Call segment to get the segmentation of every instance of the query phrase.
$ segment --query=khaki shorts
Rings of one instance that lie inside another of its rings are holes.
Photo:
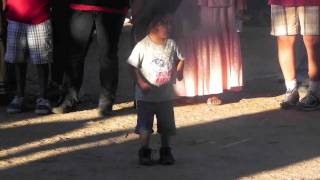
[[[298,34],[305,35],[320,35],[320,6],[306,6],[292,7],[288,7],[276,5],[271,5],[271,19],[272,27],[271,34],[275,36],[279,36],[298,35]]]

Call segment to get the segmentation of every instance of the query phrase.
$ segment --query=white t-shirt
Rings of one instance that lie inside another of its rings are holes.
[[[175,95],[173,89],[173,84],[176,78],[176,64],[177,60],[185,60],[174,40],[168,39],[164,45],[155,44],[148,36],[141,41],[137,44],[129,58],[128,63],[134,67],[139,69],[143,77],[151,84],[157,87],[147,94],[143,94],[141,90],[137,86],[135,95],[137,100],[152,102],[158,102],[171,100],[175,98]]]

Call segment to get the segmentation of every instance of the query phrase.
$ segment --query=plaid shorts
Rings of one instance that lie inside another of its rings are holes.
[[[33,64],[47,64],[52,62],[52,53],[53,49],[52,38],[52,31],[51,22],[52,21],[48,20],[42,23],[34,25],[31,25],[13,21],[8,21],[7,42],[7,49],[5,55],[5,61],[9,63],[21,63],[26,62],[27,59],[30,59]]]
[[[305,35],[320,35],[320,6],[306,6],[292,7],[288,7],[276,5],[271,5],[271,13],[272,29],[271,34],[275,36],[279,36],[298,35],[298,34]]]

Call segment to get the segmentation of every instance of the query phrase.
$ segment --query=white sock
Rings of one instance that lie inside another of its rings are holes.
[[[296,80],[285,81],[285,83],[287,91],[294,91],[292,90],[297,89],[297,80],[295,79]]]
[[[311,81],[310,79],[309,84],[309,91],[316,93],[319,91],[320,87],[320,81]]]

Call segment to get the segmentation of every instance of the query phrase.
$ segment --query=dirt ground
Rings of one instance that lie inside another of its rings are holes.
[[[219,106],[210,106],[200,101],[193,104],[178,104],[175,109],[178,134],[173,140],[173,151],[177,161],[176,165],[167,167],[162,166],[144,167],[137,165],[137,151],[139,147],[137,136],[133,133],[136,117],[132,101],[132,82],[126,69],[125,60],[129,53],[128,32],[124,32],[120,47],[121,67],[118,100],[114,116],[110,118],[99,118],[95,109],[96,99],[99,89],[98,83],[97,62],[93,52],[89,53],[82,99],[86,105],[82,107],[79,112],[62,115],[36,116],[31,112],[15,115],[9,115],[5,113],[5,107],[0,107],[0,180],[62,180],[66,179],[71,180],[145,180],[149,179],[158,180],[167,179],[171,180],[180,179],[188,180],[241,179],[320,179],[320,120],[320,111],[308,113],[293,110],[287,111],[279,110],[279,104],[283,90],[283,86],[279,81],[280,74],[275,55],[274,39],[269,36],[267,28],[261,28],[249,27],[241,34],[243,47],[245,87],[242,93],[226,93],[222,96],[226,104]],[[152,145],[155,150],[159,148],[159,137],[155,134]],[[158,152],[154,151],[154,157],[158,158]],[[32,85],[28,91],[33,92]]]

